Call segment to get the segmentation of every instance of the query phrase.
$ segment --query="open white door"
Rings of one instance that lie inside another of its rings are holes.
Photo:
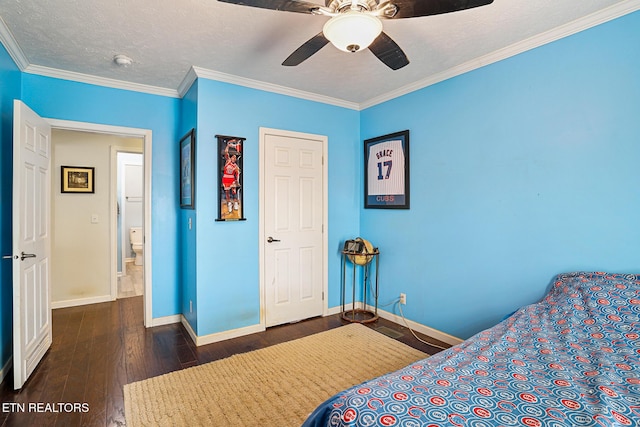
[[[14,103],[13,183],[13,356],[14,388],[18,389],[23,386],[52,343],[50,288],[50,202],[51,182],[50,178],[51,146],[51,129],[48,123],[17,99]]]
[[[271,326],[301,320],[323,314],[325,269],[324,263],[326,247],[323,227],[326,209],[323,160],[326,137],[283,131],[270,131],[261,129],[261,141],[264,154],[264,174],[263,178],[264,191],[263,238],[265,302],[265,326]]]

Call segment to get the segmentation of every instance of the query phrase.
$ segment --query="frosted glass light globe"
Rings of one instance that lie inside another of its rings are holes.
[[[327,21],[323,28],[323,32],[325,36],[334,46],[343,51],[348,52],[355,52],[366,49],[382,32],[382,24],[379,18],[360,12],[350,11],[334,17]]]

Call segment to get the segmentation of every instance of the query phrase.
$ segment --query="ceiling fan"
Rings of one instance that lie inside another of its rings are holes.
[[[330,42],[339,49],[346,52],[356,52],[368,48],[381,61],[395,71],[410,63],[402,49],[382,30],[382,19],[395,19],[416,17],[448,13],[491,4],[494,0],[325,0],[325,6],[302,0],[218,0],[223,2],[260,8],[327,16],[332,18],[325,23],[322,31],[297,48],[281,65],[295,67],[310,57]]]

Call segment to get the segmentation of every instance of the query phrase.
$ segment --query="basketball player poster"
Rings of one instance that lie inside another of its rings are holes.
[[[396,209],[409,209],[409,130],[398,132],[370,139],[364,140],[364,159],[365,171],[364,175],[365,191],[364,208]]]
[[[243,161],[243,145],[245,138],[220,135],[216,135],[218,143],[218,197],[218,221],[244,220],[242,175]]]

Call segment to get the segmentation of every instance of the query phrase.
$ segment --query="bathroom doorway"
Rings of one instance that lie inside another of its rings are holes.
[[[116,172],[117,190],[116,212],[117,244],[118,260],[117,271],[118,276],[116,296],[118,299],[143,295],[144,290],[143,275],[144,257],[143,253],[144,219],[143,205],[144,197],[144,184],[143,155],[137,151],[133,152],[129,149],[115,148],[117,168]]]

